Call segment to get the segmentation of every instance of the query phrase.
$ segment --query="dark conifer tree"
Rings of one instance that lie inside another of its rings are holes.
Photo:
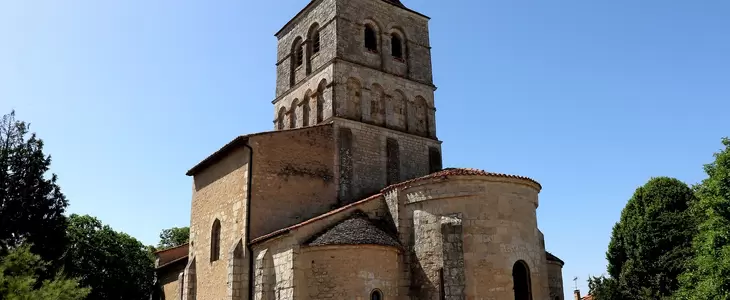
[[[32,252],[38,254],[45,261],[52,262],[52,266],[58,266],[66,244],[66,237],[65,233],[67,220],[63,214],[68,204],[57,183],[57,175],[48,173],[51,163],[51,157],[43,153],[43,141],[37,137],[35,133],[30,133],[28,123],[16,120],[15,113],[11,112],[0,119],[0,253],[26,242],[33,245]]]

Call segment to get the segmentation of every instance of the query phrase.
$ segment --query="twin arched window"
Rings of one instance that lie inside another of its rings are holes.
[[[217,218],[213,224],[211,233],[210,248],[211,246],[210,253],[210,261],[213,262],[219,260],[220,254],[220,244],[221,226],[220,222]]]
[[[378,53],[378,37],[377,31],[374,26],[370,24],[366,24],[364,31],[364,40],[365,48],[369,51],[374,53]],[[392,33],[391,36],[391,56],[396,59],[402,61],[404,60],[404,46],[402,37],[396,33]]]

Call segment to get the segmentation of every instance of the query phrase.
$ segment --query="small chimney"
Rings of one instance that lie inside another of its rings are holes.
[[[578,289],[574,290],[574,300],[579,300],[581,299],[580,290],[576,290]]]

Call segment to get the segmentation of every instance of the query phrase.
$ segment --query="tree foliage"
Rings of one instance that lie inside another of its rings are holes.
[[[660,299],[670,296],[678,287],[678,277],[686,268],[687,261],[691,254],[691,241],[696,232],[696,220],[690,208],[695,201],[693,191],[684,183],[676,179],[664,177],[650,179],[644,186],[638,188],[623,210],[619,222],[614,226],[607,254],[609,274],[611,278],[608,282],[602,281],[594,281],[596,287],[606,288],[617,287],[620,291],[622,299]],[[611,291],[610,295],[617,295]]]
[[[176,247],[182,245],[188,242],[189,238],[189,227],[183,227],[181,228],[175,227],[168,229],[164,229],[160,234],[160,241],[157,248],[162,249]]]
[[[58,177],[54,174],[46,177],[51,163],[51,157],[44,154],[43,149],[43,141],[37,137],[35,133],[29,133],[29,124],[15,119],[15,113],[11,112],[0,119],[0,254],[25,242],[33,245],[32,252],[40,255],[44,261],[57,261],[62,254],[65,246],[65,235],[66,219],[64,213],[68,203],[56,182]]]
[[[624,298],[621,294],[618,282],[615,278],[601,276],[599,277],[595,277],[589,278],[588,284],[589,288],[589,294],[596,300],[619,300]]]
[[[15,300],[78,300],[85,299],[89,293],[89,289],[80,287],[78,281],[74,279],[67,279],[58,274],[53,280],[46,280],[39,282],[37,273],[43,273],[48,264],[42,261],[39,255],[32,254],[28,245],[22,245],[19,247],[9,250],[8,254],[0,259],[0,299]]]
[[[676,298],[681,299],[730,299],[730,139],[724,138],[722,142],[725,148],[714,155],[715,161],[703,167],[708,177],[695,188],[699,201],[696,210],[702,221],[699,226],[699,232],[694,241],[693,246],[694,256],[688,269],[680,279],[682,287]]]
[[[66,270],[69,274],[79,277],[82,284],[93,289],[88,299],[102,299],[106,300],[123,299],[149,299],[154,279],[154,260],[147,247],[137,240],[125,233],[117,232],[97,219],[88,215],[82,216],[73,214],[69,219],[68,235],[70,243],[66,259]]]

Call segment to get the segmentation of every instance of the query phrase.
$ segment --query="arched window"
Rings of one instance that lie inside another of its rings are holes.
[[[302,103],[302,127],[310,126],[309,125],[310,114],[311,108],[310,109],[311,94],[311,90],[308,90],[305,94],[305,96]]]
[[[277,128],[278,130],[282,130],[284,129],[286,109],[285,107],[281,107],[278,113],[277,120]]]
[[[370,114],[370,121],[377,125],[384,125],[385,107],[385,94],[383,89],[379,84],[374,84],[371,89]]]
[[[521,260],[516,262],[513,266],[513,279],[515,300],[532,300],[531,287],[531,283],[529,267],[527,265],[524,261]]]
[[[428,124],[428,105],[425,99],[418,95],[415,99],[415,110],[416,108],[415,115],[416,118],[415,123],[415,133],[422,136],[428,136],[429,131]]]
[[[289,119],[289,129],[293,129],[297,127],[297,109],[298,99],[294,99],[292,103]]]
[[[322,80],[319,85],[317,90],[316,101],[316,117],[317,123],[321,123],[324,119],[324,94],[327,84],[325,80]]]
[[[369,25],[365,25],[364,36],[364,40],[366,49],[372,52],[373,52],[377,53],[378,51],[377,34],[375,30],[372,26],[368,24]]]
[[[301,45],[297,45],[299,46],[296,46],[295,55],[296,66],[298,67],[302,65],[303,63],[304,58],[304,54],[303,49]]]
[[[389,103],[386,111],[387,127],[398,130],[407,130],[407,112],[406,99],[404,94],[397,89],[389,99]]]
[[[371,293],[370,299],[373,300],[382,300],[383,298],[382,292],[381,291],[376,289],[377,290],[373,290]]]
[[[291,61],[290,66],[290,87],[294,86],[297,81],[297,71],[299,67],[303,64],[304,56],[302,41],[302,37],[297,37],[292,45],[290,61]]]
[[[216,219],[213,224],[211,232],[210,248],[210,261],[213,262],[218,260],[220,256],[220,239],[221,227],[220,220]]]
[[[315,28],[311,36],[312,54],[317,54],[320,50],[320,33],[318,28],[316,30]]]
[[[347,117],[353,120],[358,120],[358,121],[362,119],[361,104],[361,86],[358,80],[350,77],[347,82],[347,103],[345,103],[347,110]]]
[[[403,47],[402,40],[397,34],[393,33],[391,36],[391,53],[394,58],[401,60],[403,60]]]

